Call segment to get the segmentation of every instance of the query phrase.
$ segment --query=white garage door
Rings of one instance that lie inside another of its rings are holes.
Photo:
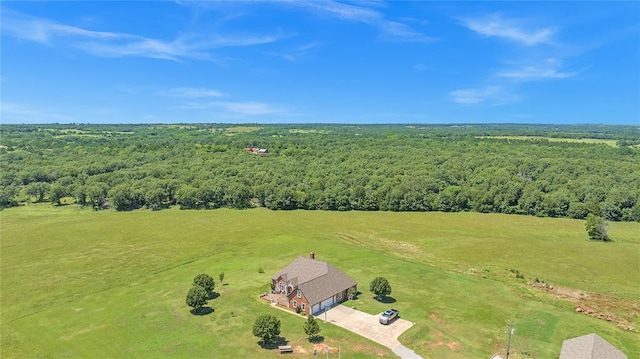
[[[323,310],[324,308],[332,306],[334,303],[334,298],[332,297],[328,299],[321,302],[321,306],[320,310]]]

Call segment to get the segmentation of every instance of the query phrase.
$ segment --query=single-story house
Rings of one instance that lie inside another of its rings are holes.
[[[245,148],[245,150],[251,153],[258,154],[265,154],[269,153],[268,149],[262,148],[255,148],[251,147],[253,148]]]
[[[570,339],[564,341],[562,347],[559,359],[628,359],[625,354],[596,334],[590,334]]]
[[[286,306],[290,309],[297,312],[316,314],[327,308],[339,303],[347,299],[347,291],[351,288],[357,289],[357,283],[339,270],[327,263],[315,259],[315,255],[312,251],[309,257],[299,257],[272,277],[273,293],[285,295]]]

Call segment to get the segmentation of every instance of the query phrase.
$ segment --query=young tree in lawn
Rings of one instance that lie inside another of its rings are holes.
[[[221,284],[222,284],[225,276],[225,273],[223,272],[222,271],[219,275],[219,279]]]
[[[202,287],[198,285],[194,285],[189,291],[186,298],[186,304],[194,308],[195,313],[201,308],[207,304],[207,300],[208,294],[206,290]]]
[[[608,241],[610,240],[608,236],[606,228],[606,224],[603,218],[590,213],[587,217],[585,225],[585,228],[588,234],[589,239],[593,240]]]
[[[375,294],[378,300],[390,294],[392,290],[390,285],[387,279],[383,277],[376,277],[370,284],[370,291]]]
[[[310,341],[311,341],[316,338],[319,333],[320,333],[321,329],[317,321],[313,316],[314,315],[309,314],[306,322],[303,327],[304,331],[308,336]]]
[[[280,332],[280,327],[281,323],[279,319],[271,315],[261,315],[255,320],[253,328],[253,335],[261,339],[263,344],[272,343],[279,336]]]
[[[207,274],[203,273],[196,275],[193,281],[193,285],[195,286],[199,286],[203,288],[208,292],[206,293],[212,292],[215,287],[215,283],[213,278]]]

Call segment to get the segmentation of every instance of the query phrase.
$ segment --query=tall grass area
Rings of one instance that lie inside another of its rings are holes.
[[[592,295],[600,295],[635,304],[635,310],[620,308],[613,314],[627,318],[636,328],[640,327],[640,223],[611,223],[609,231],[614,243],[588,242],[583,221],[474,213],[419,213],[284,211],[253,210],[96,212],[72,206],[56,208],[40,204],[2,210],[0,236],[1,358],[155,357],[276,358],[278,351],[262,349],[250,332],[257,315],[271,313],[282,320],[282,334],[296,350],[294,357],[311,357],[314,345],[307,340],[302,329],[304,318],[272,308],[257,296],[269,289],[269,277],[298,256],[314,251],[318,259],[328,261],[356,280],[362,295],[347,304],[375,314],[391,306],[399,308],[403,318],[417,323],[399,340],[426,358],[487,358],[504,348],[506,322],[513,319],[517,331],[512,343],[516,358],[557,358],[564,339],[595,332],[632,357],[640,357],[640,334],[619,329],[612,323],[574,312],[574,305],[525,284],[535,278]],[[390,350],[331,325],[322,323],[323,346],[340,347],[344,358],[394,357]],[[215,284],[219,297],[209,302],[214,312],[201,316],[191,315],[184,299],[194,276],[202,271],[216,277],[225,271],[225,285]],[[394,304],[378,303],[368,292],[368,283],[379,274],[390,279]],[[518,270],[526,279],[512,278],[512,270]]]

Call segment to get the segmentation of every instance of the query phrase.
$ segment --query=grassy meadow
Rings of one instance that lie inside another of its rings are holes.
[[[582,138],[565,138],[551,137],[529,136],[481,136],[477,138],[484,138],[503,139],[512,140],[535,141],[564,142],[576,143],[595,144],[605,144],[611,147],[618,147],[617,140],[613,139]]]
[[[577,298],[640,329],[640,223],[610,223],[609,231],[614,243],[588,242],[583,221],[480,213],[418,213],[237,210],[187,211],[176,210],[119,212],[87,210],[72,205],[53,208],[47,204],[33,204],[1,211],[0,248],[1,331],[0,354],[2,358],[156,357],[277,358],[277,351],[262,349],[251,332],[254,319],[263,312],[275,315],[282,320],[282,334],[297,351],[291,357],[310,357],[315,345],[307,340],[302,329],[304,318],[272,308],[257,296],[269,289],[269,277],[298,256],[314,251],[317,259],[326,260],[359,282],[360,296],[347,304],[373,314],[392,306],[398,308],[404,318],[417,324],[399,338],[401,342],[426,358],[487,358],[505,348],[507,320],[513,320],[517,331],[512,340],[513,358],[557,358],[564,339],[596,332],[632,358],[640,357],[640,334],[618,328],[613,323],[575,312],[575,303],[526,284],[535,278],[565,289]],[[321,324],[323,340],[316,348],[341,346],[343,358],[395,357],[390,350],[334,326]],[[202,271],[214,276],[219,297],[208,302],[215,311],[203,316],[192,315],[184,299],[194,276]],[[369,281],[380,275],[388,278],[393,288],[392,304],[376,302],[368,292]],[[217,281],[219,272],[225,272],[224,286]]]

